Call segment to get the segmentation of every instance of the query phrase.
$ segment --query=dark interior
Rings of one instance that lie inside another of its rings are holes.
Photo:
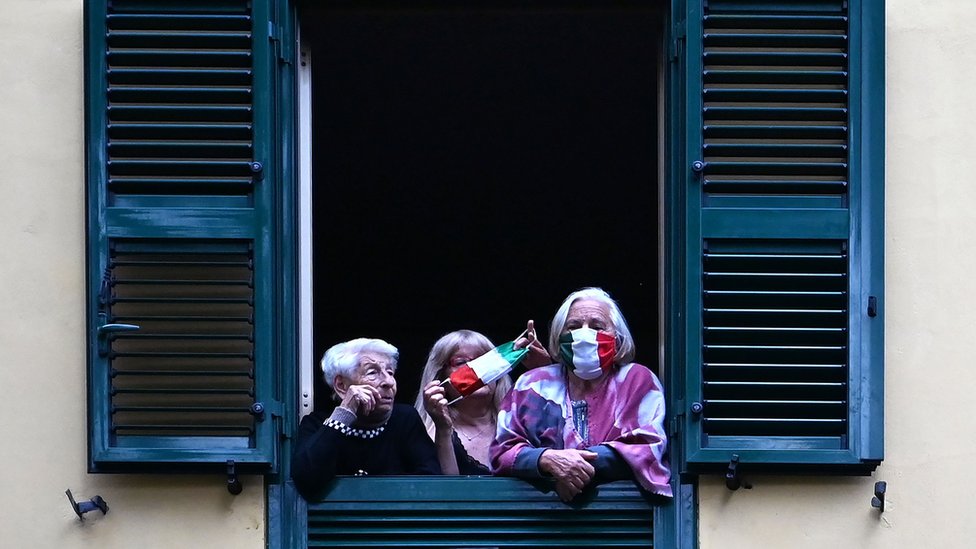
[[[536,319],[542,338],[558,305],[569,292],[584,286],[602,286],[619,301],[637,340],[637,361],[656,369],[658,289],[657,120],[659,15],[645,3],[555,2],[492,3],[395,3],[311,1],[302,14],[302,36],[311,49],[313,72],[313,145],[314,351],[317,358],[335,342],[361,336],[384,338],[401,349],[398,401],[412,403],[428,350],[440,335],[458,328],[478,329],[498,344],[518,336],[528,319]],[[329,392],[317,379],[316,404],[321,406]]]

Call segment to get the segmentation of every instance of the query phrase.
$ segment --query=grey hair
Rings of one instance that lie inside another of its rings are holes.
[[[475,331],[463,329],[445,334],[436,341],[431,349],[422,373],[419,390],[415,402],[415,406],[425,425],[429,434],[433,437],[435,427],[432,420],[424,407],[424,400],[423,391],[427,384],[443,375],[443,371],[452,355],[463,345],[471,345],[486,353],[496,346],[484,335]],[[494,382],[493,411],[496,416],[502,400],[512,386],[512,382],[509,376],[505,375]]]
[[[381,339],[359,338],[336,344],[328,349],[321,360],[321,367],[327,384],[334,389],[334,379],[338,374],[350,379],[359,365],[361,354],[365,352],[371,352],[383,355],[389,358],[394,371],[396,370],[399,353],[397,348]]]
[[[571,293],[562,303],[553,317],[549,334],[549,345],[548,349],[552,357],[559,357],[559,338],[566,324],[569,311],[573,303],[581,299],[590,299],[602,303],[607,306],[612,324],[617,335],[617,348],[614,363],[618,365],[633,362],[636,350],[634,341],[627,323],[616,301],[603,289],[594,287],[587,287]]]

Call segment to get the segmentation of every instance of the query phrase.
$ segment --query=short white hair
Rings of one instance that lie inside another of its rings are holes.
[[[634,340],[628,326],[618,305],[605,290],[595,287],[588,287],[573,292],[563,301],[554,316],[550,327],[549,338],[549,351],[551,356],[559,357],[559,338],[566,324],[570,308],[574,302],[583,299],[589,299],[602,303],[607,306],[610,318],[617,336],[617,348],[613,363],[618,365],[632,363],[636,352]]]
[[[338,374],[350,379],[359,365],[361,355],[365,352],[376,353],[388,357],[394,370],[396,369],[399,355],[397,348],[381,339],[359,338],[337,344],[328,349],[321,360],[321,367],[327,384],[334,389],[334,380]]]

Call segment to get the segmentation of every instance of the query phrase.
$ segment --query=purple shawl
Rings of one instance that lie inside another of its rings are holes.
[[[632,363],[614,369],[604,377],[598,390],[588,400],[589,441],[584,441],[575,429],[565,376],[569,374],[558,364],[530,370],[521,376],[504,400],[498,415],[498,431],[490,449],[490,460],[493,473],[511,476],[518,452],[526,448],[580,449],[599,444],[610,446],[629,464],[640,486],[653,493],[671,497],[669,465],[663,460],[667,442],[664,426],[665,408],[664,396],[659,379],[647,367]]]

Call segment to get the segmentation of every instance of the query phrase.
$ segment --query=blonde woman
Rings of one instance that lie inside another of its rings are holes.
[[[438,384],[450,375],[455,369],[493,349],[495,345],[485,336],[472,330],[458,330],[444,335],[436,341],[431,350],[421,378],[421,389],[416,399],[415,406],[436,446],[443,474],[461,475],[488,475],[488,449],[495,436],[496,420],[500,403],[512,385],[511,380],[507,374],[448,407],[443,387]]]

